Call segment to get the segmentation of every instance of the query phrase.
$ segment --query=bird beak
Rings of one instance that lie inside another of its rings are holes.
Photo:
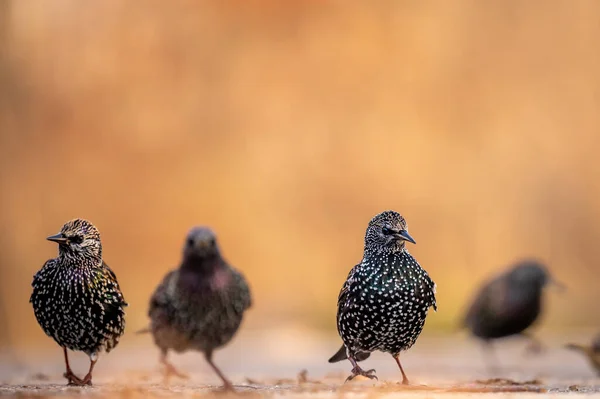
[[[395,234],[395,237],[402,240],[410,242],[414,244],[416,244],[416,242],[410,235],[407,230],[400,230],[399,232]]]
[[[565,284],[558,281],[552,278],[550,278],[549,283],[560,293],[567,291],[567,287]]]
[[[64,244],[67,242],[67,238],[61,233],[58,233],[58,234],[47,237],[47,240],[55,242],[59,244]]]

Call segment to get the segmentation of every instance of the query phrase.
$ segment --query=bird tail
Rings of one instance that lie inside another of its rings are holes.
[[[588,353],[590,350],[591,349],[584,345],[570,343],[565,345],[565,348],[572,350],[578,351],[586,353]]]
[[[146,327],[144,328],[139,330],[134,333],[136,334],[143,334],[150,333],[151,331],[150,327]]]
[[[347,357],[346,349],[345,345],[342,345],[340,349],[328,360],[329,363],[333,363],[341,361],[348,358]]]
[[[333,363],[348,359],[345,345],[342,345],[340,349],[328,360],[329,363]],[[359,362],[364,360],[368,358],[371,354],[368,352],[357,352],[355,359]]]

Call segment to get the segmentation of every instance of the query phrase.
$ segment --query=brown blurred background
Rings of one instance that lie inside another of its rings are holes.
[[[256,301],[244,328],[267,329],[277,326],[301,326],[334,335],[337,293],[350,267],[361,259],[365,225],[374,214],[389,208],[402,212],[418,245],[409,248],[438,284],[438,313],[429,318],[426,333],[452,330],[475,286],[519,257],[532,256],[545,260],[557,278],[572,288],[563,295],[549,293],[544,328],[598,327],[600,224],[600,3],[591,0],[538,2],[457,0],[452,2],[210,1],[83,2],[74,0],[45,2],[1,0],[0,5],[0,346],[25,349],[52,345],[37,326],[29,302],[31,277],[58,249],[44,239],[72,217],[85,217],[97,225],[102,234],[105,258],[118,275],[128,302],[128,333],[145,326],[147,298],[164,273],[178,263],[184,235],[193,224],[208,224],[218,232],[224,256],[248,276]]]

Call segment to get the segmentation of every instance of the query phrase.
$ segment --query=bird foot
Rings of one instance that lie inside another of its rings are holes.
[[[542,354],[545,350],[545,348],[540,342],[536,341],[532,342],[528,345],[527,346],[524,351],[524,355],[538,355]]]
[[[68,380],[68,384],[66,385],[73,386],[79,386],[83,385],[82,380],[71,371],[72,370],[67,370],[62,376]]]
[[[186,374],[178,370],[171,364],[167,362],[164,363],[165,368],[164,373],[164,377],[165,383],[168,383],[171,376],[173,376],[177,377],[181,379],[188,380],[190,377]]]
[[[190,378],[189,375],[182,372],[174,368],[170,368],[169,370],[168,368],[167,374],[170,376],[175,376],[179,378],[187,380]]]
[[[347,378],[345,382],[351,381],[353,379],[357,376],[362,376],[367,378],[372,379],[378,380],[378,377],[375,375],[376,371],[375,369],[371,369],[366,371],[359,367],[356,367],[352,369],[352,374]]]
[[[235,389],[232,383],[228,381],[226,381],[221,387],[216,390],[219,392],[235,392]]]
[[[92,386],[92,376],[93,375],[89,374],[84,377],[85,378],[81,381],[81,385],[85,385]]]

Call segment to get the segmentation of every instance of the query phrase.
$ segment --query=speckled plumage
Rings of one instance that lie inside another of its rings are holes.
[[[464,324],[474,336],[486,341],[518,334],[521,334],[537,320],[542,310],[542,296],[544,288],[551,279],[546,267],[538,261],[532,260],[525,260],[518,263],[512,268],[484,284],[473,300],[464,319]]]
[[[466,327],[473,336],[480,339],[490,359],[488,365],[491,372],[497,372],[495,365],[497,361],[493,355],[492,341],[506,337],[518,335],[529,340],[531,344],[528,348],[531,352],[539,352],[544,346],[527,330],[538,321],[543,308],[542,300],[544,288],[551,282],[559,287],[565,287],[552,279],[546,267],[537,260],[522,260],[507,271],[484,283],[473,299],[463,320],[463,327]]]
[[[168,273],[155,291],[150,301],[149,316],[151,320],[150,330],[157,346],[161,349],[162,361],[167,366],[167,372],[179,374],[166,360],[167,351],[172,350],[179,352],[194,350],[203,352],[206,359],[223,381],[227,388],[231,388],[231,384],[214,364],[211,359],[213,351],[229,342],[237,331],[241,323],[245,310],[251,306],[251,297],[249,288],[243,275],[228,264],[221,256],[214,233],[206,227],[199,227],[191,230],[187,236],[182,263],[179,268]]]
[[[125,327],[124,308],[126,304],[115,274],[102,259],[102,249],[99,232],[90,222],[82,219],[75,219],[66,223],[62,228],[60,233],[47,239],[59,243],[59,256],[46,262],[42,268],[33,278],[33,291],[30,298],[37,321],[47,335],[51,337],[64,349],[67,368],[65,375],[70,384],[91,384],[91,372],[99,354],[103,351],[109,352],[117,345]],[[71,372],[68,362],[66,349],[83,352],[90,356],[91,364],[90,370],[84,379],[80,379]]]
[[[369,353],[377,350],[389,353],[396,359],[403,376],[403,383],[409,383],[399,361],[399,354],[413,346],[422,331],[429,308],[437,309],[435,294],[435,285],[428,274],[408,252],[405,247],[405,241],[415,243],[406,230],[406,222],[401,215],[393,211],[386,211],[372,218],[366,232],[363,260],[351,270],[342,288],[338,298],[337,327],[344,345],[329,361],[333,362],[348,358],[354,367],[350,379],[359,374],[374,379],[374,370],[365,372],[355,363],[367,358]]]

